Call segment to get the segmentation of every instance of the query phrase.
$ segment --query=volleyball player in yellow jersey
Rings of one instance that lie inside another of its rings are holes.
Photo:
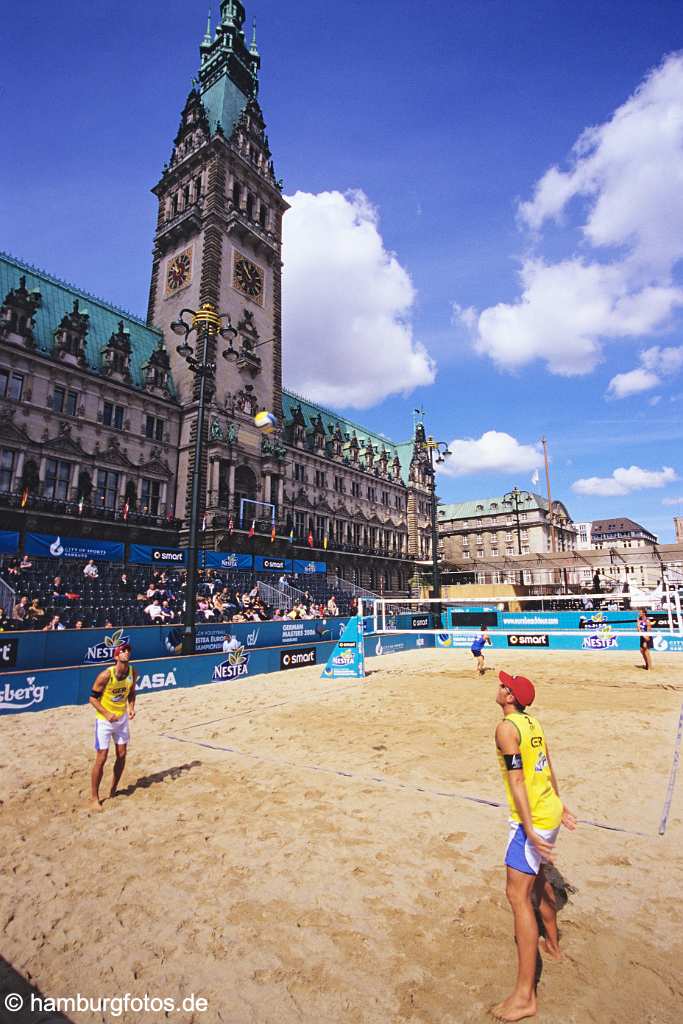
[[[576,817],[562,804],[543,729],[538,720],[527,713],[526,709],[535,700],[535,689],[530,680],[520,676],[513,677],[501,670],[496,700],[503,712],[503,720],[497,726],[495,735],[498,758],[510,810],[510,833],[505,860],[507,871],[506,894],[513,910],[518,962],[517,980],[513,992],[502,1002],[491,1008],[492,1015],[499,1021],[518,1021],[534,1015],[537,1009],[535,983],[539,930],[531,899],[534,892],[545,931],[544,950],[552,959],[560,959],[554,891],[544,876],[543,862],[552,862],[555,840],[561,823],[571,830],[576,827]]]
[[[111,740],[115,743],[116,753],[110,797],[114,797],[124,769],[129,738],[129,721],[135,717],[135,691],[137,672],[130,664],[131,648],[129,644],[122,644],[114,649],[114,665],[98,674],[88,701],[96,711],[95,734],[96,759],[91,772],[91,808],[100,812],[103,806],[98,795]]]

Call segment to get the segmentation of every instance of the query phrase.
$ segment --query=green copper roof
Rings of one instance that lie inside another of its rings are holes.
[[[294,408],[300,406],[308,428],[312,425],[313,420],[320,416],[328,436],[334,432],[338,424],[342,433],[351,437],[355,434],[362,449],[370,440],[376,451],[376,457],[385,447],[391,462],[397,454],[401,464],[401,475],[404,482],[408,482],[408,471],[413,452],[413,441],[397,444],[389,439],[366,428],[291,391],[283,389],[282,396],[284,420],[292,420]]]
[[[251,49],[247,49],[243,28],[245,10],[239,0],[225,0],[221,5],[221,18],[213,38],[209,26],[200,47],[200,61],[199,78],[201,99],[213,134],[219,124],[225,136],[229,137],[246,106],[249,98],[257,95],[260,60],[255,41],[255,29]]]
[[[124,329],[129,332],[131,347],[130,371],[134,385],[141,387],[143,383],[142,367],[163,340],[162,332],[148,326],[141,320],[134,316],[7,254],[0,253],[0,304],[9,292],[19,286],[20,277],[25,276],[28,291],[36,289],[41,293],[41,304],[34,317],[35,321],[34,335],[39,351],[50,355],[53,350],[53,333],[65,315],[71,313],[75,299],[79,300],[79,312],[89,314],[89,327],[86,342],[86,356],[89,368],[97,373],[101,371],[101,350],[118,330],[119,321],[123,321]]]
[[[451,504],[441,504],[438,509],[440,520],[452,520],[504,514],[512,510],[513,506],[503,503],[503,495],[490,498],[481,499]],[[535,509],[547,510],[548,504],[546,499],[535,493],[527,492],[527,499],[520,498],[518,506],[521,512]]]

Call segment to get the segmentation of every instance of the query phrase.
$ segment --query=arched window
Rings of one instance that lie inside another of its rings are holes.
[[[254,501],[257,495],[257,484],[256,475],[250,467],[243,465],[237,468],[235,474],[235,510],[239,513],[242,499],[247,499]],[[249,515],[248,510],[245,514],[245,522]],[[247,525],[251,525],[250,521]]]

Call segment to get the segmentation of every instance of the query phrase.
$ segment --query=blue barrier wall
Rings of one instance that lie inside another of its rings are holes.
[[[85,664],[90,665],[111,662],[114,647],[125,641],[132,643],[134,660],[156,658],[179,653],[183,630],[182,625],[123,627],[115,629],[97,629],[0,633],[0,671],[15,669],[37,670]],[[322,641],[337,641],[341,636],[348,617],[318,620],[284,620],[242,624],[206,623],[197,626],[197,653],[221,652],[227,636],[235,636],[247,649]]]
[[[209,683],[226,684],[246,682],[253,676],[317,664],[324,664],[334,647],[334,642],[326,641],[309,645],[247,650],[243,648],[227,653],[200,655],[183,658],[168,657],[133,661],[138,672],[137,691],[142,694]],[[0,715],[44,710],[61,706],[87,703],[99,667],[91,665],[31,672],[16,672],[0,675]]]
[[[494,649],[511,649],[581,651],[639,651],[639,637],[635,632],[626,634],[618,632],[609,625],[607,628],[588,630],[565,634],[547,633],[536,631],[496,633],[490,633],[491,645]],[[466,631],[452,630],[436,634],[435,647],[442,649],[469,649],[474,639],[481,634],[477,631]],[[683,633],[661,633],[654,635],[654,652],[679,653],[683,652]]]
[[[337,641],[316,639],[305,645],[299,643],[276,647],[248,649],[244,647],[228,653],[214,653],[182,658],[171,657],[133,660],[138,674],[137,692],[141,694],[210,683],[225,684],[244,682],[257,675],[319,664],[324,666]],[[67,668],[39,670],[28,673],[20,671],[0,674],[0,715],[43,710],[62,706],[87,703],[98,670],[112,663],[110,659],[103,665],[83,665]],[[366,640],[366,652],[368,657],[430,647],[434,647],[434,634],[424,636],[406,635],[391,637],[369,636]],[[339,632],[347,621],[334,620]]]

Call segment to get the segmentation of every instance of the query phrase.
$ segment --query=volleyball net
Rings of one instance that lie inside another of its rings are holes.
[[[646,608],[650,632],[683,633],[683,619],[680,594],[677,586],[666,584],[650,594],[640,593],[567,595],[561,594],[517,596],[507,595],[484,600],[480,597],[462,598],[379,598],[364,601],[364,608],[372,633],[387,634],[455,631],[471,634],[485,628],[491,633],[584,635],[588,632],[620,632],[641,633],[638,625],[639,609]]]

